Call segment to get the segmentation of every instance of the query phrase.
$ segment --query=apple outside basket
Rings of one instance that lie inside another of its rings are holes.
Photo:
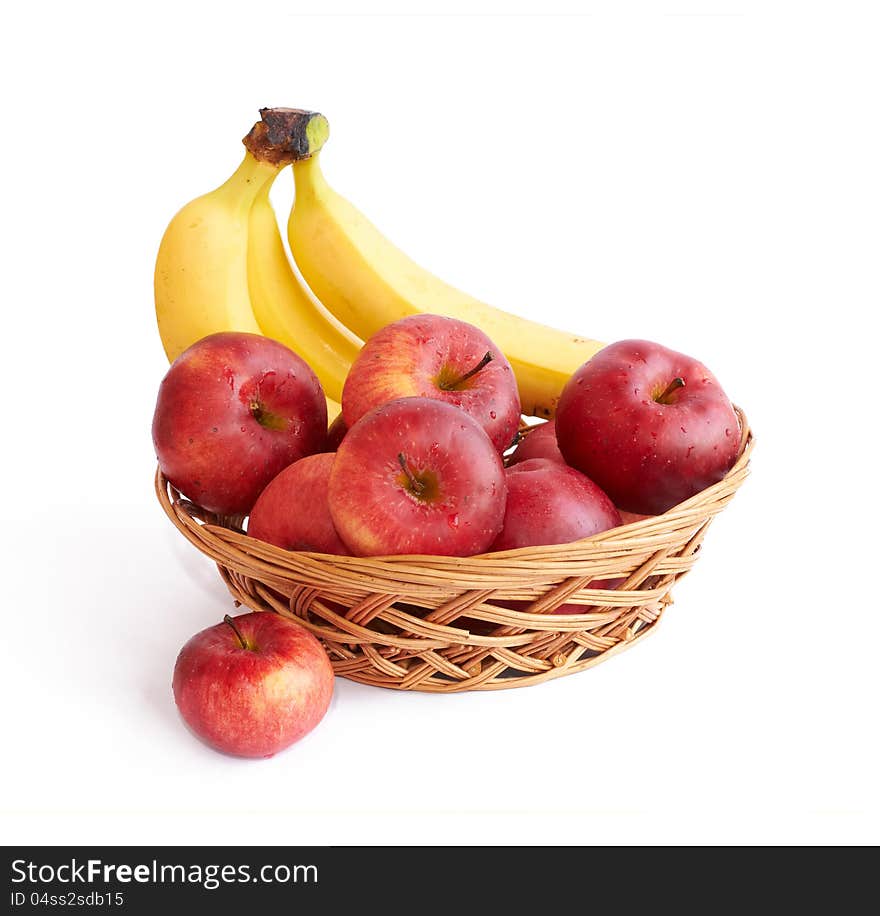
[[[672,585],[693,567],[709,524],[731,499],[747,475],[753,439],[744,413],[737,407],[741,434],[738,460],[722,480],[660,515],[566,544],[525,548],[470,557],[420,556],[349,557],[307,552],[289,552],[244,535],[242,518],[216,517],[188,501],[157,471],[155,491],[167,515],[189,541],[214,560],[236,604],[258,611],[273,611],[300,623],[322,640],[337,675],[375,686],[443,693],[511,688],[537,683],[586,669],[629,647],[650,632],[670,602]],[[583,614],[552,614],[553,609],[568,603],[583,604]],[[590,589],[591,580],[623,579],[616,589]],[[509,608],[509,602],[527,602],[523,611]]]

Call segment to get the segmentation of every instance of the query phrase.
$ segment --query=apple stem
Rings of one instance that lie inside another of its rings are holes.
[[[494,357],[492,352],[487,352],[475,366],[456,379],[439,386],[445,390],[456,390],[459,385],[472,377],[482,370]]]
[[[659,403],[664,404],[668,404],[670,403],[668,399],[678,388],[686,386],[683,378],[679,377],[675,377],[668,385],[665,389],[655,400]]]
[[[240,643],[242,649],[249,649],[248,644],[237,627],[232,617],[228,614],[224,616],[224,622],[230,626]]]
[[[402,452],[398,454],[398,461],[407,479],[412,490],[418,497],[425,489],[425,484],[414,475],[408,465],[405,454]]]
[[[286,427],[286,421],[278,415],[273,413],[265,408],[261,402],[255,399],[249,403],[249,411],[256,421],[263,427],[270,430],[284,430]]]

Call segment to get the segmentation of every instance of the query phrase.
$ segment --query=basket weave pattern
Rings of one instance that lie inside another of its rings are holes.
[[[338,675],[375,686],[436,692],[500,689],[537,683],[588,668],[628,647],[650,632],[671,600],[671,587],[695,562],[707,527],[733,496],[747,474],[753,439],[743,412],[737,409],[741,427],[740,455],[735,465],[722,480],[664,514],[571,543],[520,549],[466,558],[433,556],[347,557],[282,550],[242,534],[242,520],[211,516],[181,496],[159,472],[156,477],[156,493],[166,513],[187,539],[215,561],[236,603],[258,611],[273,611],[298,621],[322,640]],[[582,614],[552,614],[561,604],[582,604]],[[593,580],[624,580],[614,589],[589,588]]]

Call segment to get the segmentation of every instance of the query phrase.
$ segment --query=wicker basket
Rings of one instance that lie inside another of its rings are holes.
[[[729,502],[747,474],[752,437],[744,414],[737,408],[741,429],[740,455],[724,479],[663,514],[568,544],[519,549],[465,558],[434,556],[345,557],[283,550],[244,535],[241,519],[213,517],[182,497],[159,472],[155,489],[166,513],[185,537],[215,562],[236,603],[258,611],[271,610],[298,621],[321,639],[338,675],[375,686],[436,692],[500,689],[533,684],[588,668],[634,644],[651,630],[671,600],[671,586],[693,566],[709,523]],[[624,579],[615,590],[588,588],[594,579]],[[583,614],[551,614],[562,604],[583,604]]]

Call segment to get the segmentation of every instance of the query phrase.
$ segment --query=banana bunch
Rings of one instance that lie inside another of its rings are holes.
[[[507,356],[516,374],[524,414],[552,418],[560,394],[569,376],[604,345],[600,342],[559,331],[491,307],[450,286],[417,265],[389,241],[353,205],[329,186],[320,170],[319,153],[330,132],[325,118],[317,113],[278,108],[261,110],[261,119],[243,141],[247,151],[240,167],[221,187],[187,204],[172,220],[161,242],[155,270],[156,317],[169,361],[201,337],[222,330],[260,332],[289,346],[314,369],[328,397],[328,415],[336,416],[346,374],[363,341],[390,322],[412,314],[428,312],[464,320],[481,328]],[[295,199],[287,226],[290,249],[307,287],[290,267],[268,194],[276,175],[290,163],[294,173]]]
[[[155,267],[154,286],[157,320],[165,352],[170,362],[201,337],[220,331],[236,331],[263,334],[284,343],[305,360],[318,375],[328,399],[328,417],[339,414],[343,381],[363,341],[344,328],[320,305],[290,266],[268,194],[278,173],[298,157],[314,155],[330,133],[325,117],[316,113],[290,109],[268,109],[244,140],[246,152],[241,165],[223,185],[185,205],[172,219],[162,238]]]

